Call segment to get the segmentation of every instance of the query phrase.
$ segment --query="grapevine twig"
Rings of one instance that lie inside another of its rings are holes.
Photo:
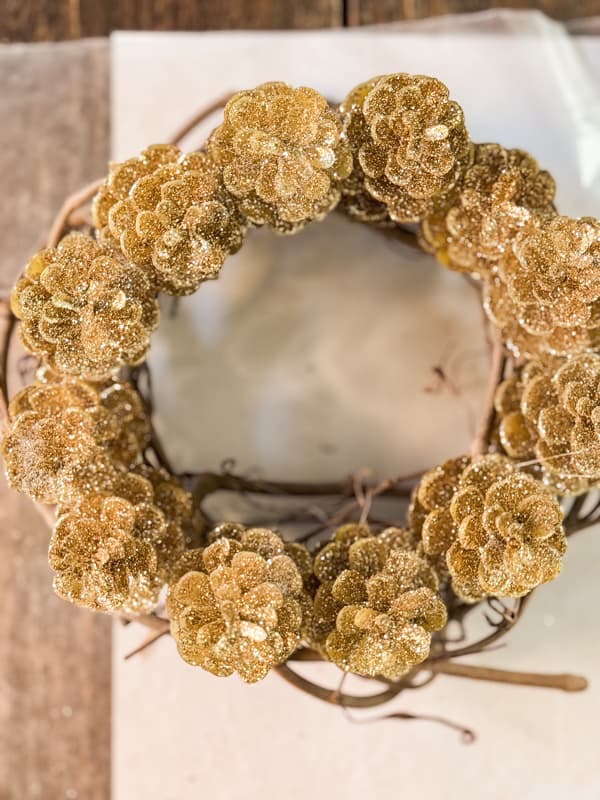
[[[502,378],[506,362],[506,358],[500,331],[496,329],[493,339],[489,377],[483,404],[483,409],[480,424],[470,449],[470,456],[475,457],[485,454],[494,420],[495,411],[494,404],[496,391]]]

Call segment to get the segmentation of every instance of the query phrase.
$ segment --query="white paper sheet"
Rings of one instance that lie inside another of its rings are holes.
[[[242,470],[258,466],[265,475],[327,479],[366,465],[384,476],[432,464],[466,447],[486,367],[476,297],[459,276],[445,272],[430,260],[335,216],[294,238],[277,238],[265,231],[254,232],[239,255],[225,265],[221,278],[184,301],[175,320],[165,316],[152,348],[160,431],[168,432],[171,455],[180,468],[216,467],[224,457],[236,457]],[[114,800],[167,800],[251,798],[395,798],[401,795],[457,800],[468,794],[478,800],[561,800],[576,791],[580,800],[600,797],[597,726],[598,688],[576,696],[439,677],[429,688],[399,699],[394,708],[443,715],[476,728],[478,743],[465,748],[452,731],[420,721],[351,725],[340,712],[296,692],[272,675],[256,687],[213,677],[181,663],[167,638],[130,662],[121,660],[143,635],[133,626],[115,629],[114,694]],[[596,51],[591,45],[584,59],[560,27],[537,15],[500,14],[471,21],[440,21],[404,31],[363,30],[298,33],[124,34],[113,36],[113,156],[126,159],[152,141],[164,140],[190,113],[225,91],[275,79],[310,85],[334,99],[370,75],[401,70],[433,74],[444,80],[463,107],[473,139],[526,148],[557,177],[559,207],[568,214],[598,214],[600,195],[600,95],[589,70]],[[480,663],[530,670],[573,671],[600,679],[597,592],[600,539],[597,530],[572,541],[562,577],[539,591],[506,648],[478,659]],[[457,391],[437,391],[432,366],[443,366]],[[191,148],[203,139],[200,131],[187,139]]]

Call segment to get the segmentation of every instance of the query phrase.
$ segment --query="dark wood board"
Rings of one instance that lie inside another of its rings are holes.
[[[106,800],[110,795],[110,696],[111,620],[61,602],[53,593],[47,558],[49,531],[30,500],[7,489],[3,476],[0,485],[0,727],[0,800],[65,800]],[[0,156],[2,187],[0,194],[1,290],[4,295],[28,257],[42,244],[52,218],[66,195],[103,172],[108,156],[108,48],[105,40],[61,44],[0,46]]]
[[[266,0],[232,0],[228,3],[211,0],[73,0],[4,0],[4,8],[0,12],[0,41],[40,41],[74,39],[107,35],[113,30],[180,30],[309,28],[369,24],[467,12],[499,7],[536,8],[560,20],[600,15],[600,0],[306,0],[300,3]]]

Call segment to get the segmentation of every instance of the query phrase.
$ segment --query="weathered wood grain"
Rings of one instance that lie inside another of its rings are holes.
[[[494,8],[511,8],[538,9],[557,19],[570,19],[600,15],[600,0],[345,0],[345,23],[350,26],[391,22],[401,20],[413,20],[442,15],[471,12]]]
[[[94,0],[4,0],[4,10],[0,10],[0,37],[8,41],[35,41],[58,40],[107,35],[113,30],[199,30],[222,29],[272,29],[328,27],[342,24],[343,0],[305,0],[299,3],[269,0],[232,0],[228,3],[207,0]]]
[[[309,28],[345,25],[357,25],[416,19],[445,14],[460,13],[498,7],[537,8],[558,19],[570,19],[600,15],[600,0],[306,0],[302,3],[278,2],[271,0],[232,0],[226,3],[218,3],[210,0],[60,0],[5,0],[0,11],[0,39],[7,41],[55,41],[107,35],[113,30],[180,30]]]
[[[75,608],[53,596],[47,559],[49,532],[30,500],[7,489],[3,477],[0,486],[0,796],[4,800],[77,798],[88,800],[107,800],[110,794],[110,650],[111,624],[108,618]],[[69,44],[0,46],[0,190],[1,292],[5,292],[29,255],[42,243],[52,217],[67,194],[103,171],[108,155],[108,49],[105,42],[93,41]]]

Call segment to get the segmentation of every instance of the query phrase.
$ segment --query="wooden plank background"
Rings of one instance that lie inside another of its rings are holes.
[[[254,29],[309,28],[328,26],[356,25],[422,18],[444,14],[466,12],[498,7],[535,8],[561,20],[600,15],[600,0],[304,0],[298,4],[283,0],[233,0],[221,3],[211,0],[63,0],[3,0],[3,8],[0,12],[0,41],[40,41],[73,39],[106,35],[116,29],[196,30],[240,28]]]
[[[72,607],[53,595],[47,557],[49,530],[27,498],[7,489],[2,476],[0,487],[0,692],[0,800],[70,800],[107,800],[110,792],[110,619]],[[106,41],[94,40],[82,43],[0,46],[0,173],[2,177],[0,232],[3,250],[0,271],[0,290],[4,295],[29,256],[42,245],[51,220],[67,194],[104,172],[108,155],[108,50]]]
[[[52,594],[46,558],[48,531],[27,499],[8,491],[3,480],[0,484],[0,581],[3,612],[0,624],[0,800],[108,800],[110,792],[110,620],[66,605]],[[5,293],[29,255],[42,243],[51,218],[67,194],[103,172],[108,155],[108,50],[106,40],[33,45],[0,45],[0,173],[2,177],[0,228],[3,256],[0,268],[0,292]],[[25,42],[71,40],[104,35],[115,29],[193,30],[239,28],[268,29],[370,24],[501,6],[539,8],[558,18],[600,15],[600,0],[519,0],[507,3],[472,0],[309,0],[295,4],[274,0],[232,0],[226,4],[207,0],[2,0],[0,11],[0,41]]]

